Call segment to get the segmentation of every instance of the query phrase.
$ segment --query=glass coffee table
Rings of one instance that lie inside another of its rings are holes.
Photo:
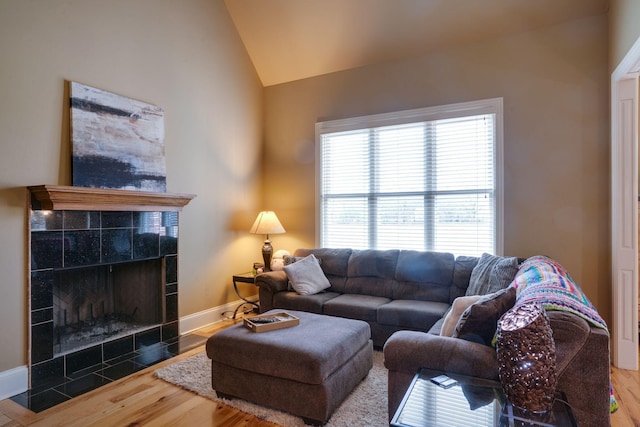
[[[473,427],[565,426],[576,427],[576,421],[563,393],[557,393],[553,409],[549,413],[543,414],[524,413],[510,404],[505,397],[500,382],[436,371],[421,369],[415,376],[390,424],[394,427],[462,427],[466,426]],[[446,381],[447,376],[453,381]]]

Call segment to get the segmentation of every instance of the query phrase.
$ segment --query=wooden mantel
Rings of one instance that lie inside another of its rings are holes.
[[[92,188],[51,185],[28,186],[27,188],[31,193],[32,209],[49,210],[89,210],[112,211],[180,211],[196,196],[192,194],[181,194],[127,190]]]

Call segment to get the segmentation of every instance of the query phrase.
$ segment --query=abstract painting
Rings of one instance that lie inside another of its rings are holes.
[[[164,111],[160,107],[75,82],[70,82],[72,165],[72,180],[74,186],[84,187],[166,192],[166,170],[164,150]]]

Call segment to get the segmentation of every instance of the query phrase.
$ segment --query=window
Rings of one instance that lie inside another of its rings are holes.
[[[502,98],[488,100],[320,123],[316,125],[317,143],[318,205],[319,209],[318,226],[320,247],[384,248],[445,251],[460,255],[479,255],[485,252],[502,253]]]

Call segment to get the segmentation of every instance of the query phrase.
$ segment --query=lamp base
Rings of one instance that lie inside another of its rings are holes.
[[[273,248],[269,239],[265,239],[264,244],[262,248],[262,253],[264,264],[264,272],[271,271],[270,265],[273,252]]]

